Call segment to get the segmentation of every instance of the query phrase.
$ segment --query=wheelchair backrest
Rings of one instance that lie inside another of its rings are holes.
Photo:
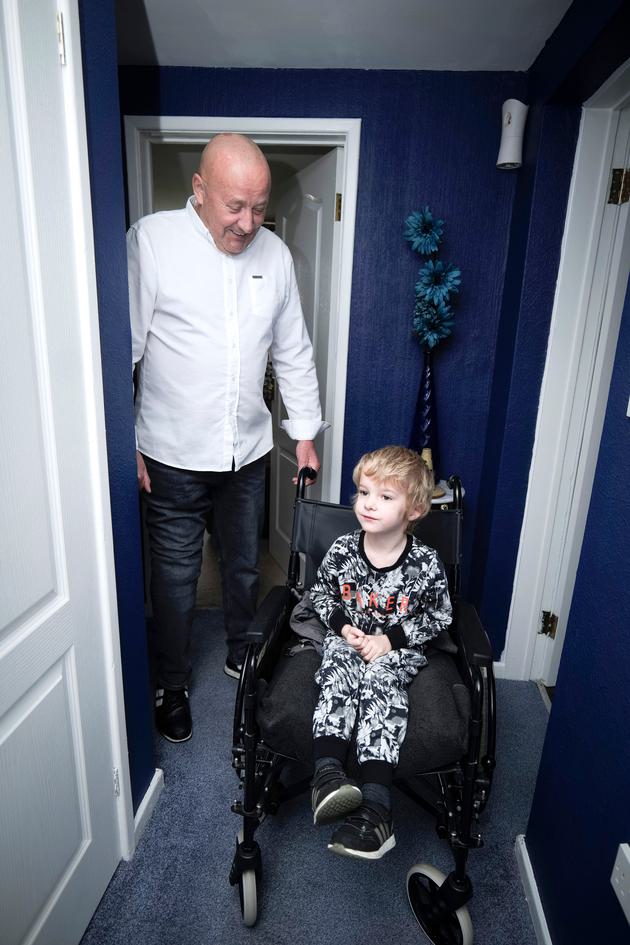
[[[336,538],[360,527],[352,507],[299,498],[295,501],[289,572],[289,584],[295,586],[299,579],[299,554],[305,555],[305,569],[301,584],[307,590],[313,582],[318,568],[324,556]],[[446,569],[451,595],[458,594],[461,552],[462,510],[450,509],[434,509],[415,525],[414,534],[423,542],[436,550]]]

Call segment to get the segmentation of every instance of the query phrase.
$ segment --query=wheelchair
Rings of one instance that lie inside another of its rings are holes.
[[[409,687],[409,720],[393,784],[435,818],[437,834],[449,843],[454,857],[454,870],[446,877],[430,864],[416,864],[407,871],[407,898],[419,925],[433,945],[472,945],[473,929],[466,903],[472,898],[472,884],[466,872],[468,851],[483,846],[477,823],[489,797],[495,763],[495,687],[491,646],[473,606],[459,598],[462,530],[462,488],[459,478],[449,479],[454,501],[436,507],[415,526],[414,534],[437,551],[446,569],[453,608],[453,623],[426,648],[428,662]],[[232,804],[232,811],[243,818],[229,875],[230,884],[238,887],[244,925],[255,925],[262,877],[262,856],[255,834],[267,815],[276,813],[281,802],[308,789],[312,768],[312,717],[319,692],[314,677],[321,658],[310,640],[297,637],[289,623],[293,607],[312,583],[326,551],[338,536],[358,528],[353,508],[305,499],[305,480],[316,478],[313,470],[302,469],[298,478],[287,585],[273,588],[262,603],[249,630],[249,644],[239,680],[234,713],[232,763],[240,781],[241,797]],[[286,772],[295,773],[296,766],[309,776],[287,784]],[[356,759],[353,767],[350,747],[348,773],[357,774]]]

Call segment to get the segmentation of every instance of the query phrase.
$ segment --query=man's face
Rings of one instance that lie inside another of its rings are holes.
[[[215,163],[211,173],[193,175],[193,189],[196,199],[196,208],[200,218],[211,234],[218,249],[229,254],[239,254],[252,242],[258,230],[263,223],[270,190],[269,174],[266,165],[262,162],[244,164],[224,162],[219,166]]]

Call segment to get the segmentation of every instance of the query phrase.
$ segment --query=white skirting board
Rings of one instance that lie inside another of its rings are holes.
[[[525,837],[522,833],[516,836],[515,847],[515,853],[519,870],[536,936],[538,945],[554,945],[548,928],[530,858],[527,850]]]
[[[151,782],[139,806],[134,818],[134,848],[135,848],[152,813],[163,788],[164,784],[164,777],[162,769],[156,768]]]

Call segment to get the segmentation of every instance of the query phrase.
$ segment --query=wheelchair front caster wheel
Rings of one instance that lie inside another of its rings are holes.
[[[256,923],[257,917],[257,887],[256,874],[254,870],[244,870],[239,880],[239,896],[244,925],[250,927]]]
[[[463,905],[455,911],[449,911],[440,903],[438,892],[446,877],[436,868],[427,864],[416,864],[409,871],[407,877],[407,893],[411,908],[420,926],[433,945],[473,945],[473,928],[468,909]]]

